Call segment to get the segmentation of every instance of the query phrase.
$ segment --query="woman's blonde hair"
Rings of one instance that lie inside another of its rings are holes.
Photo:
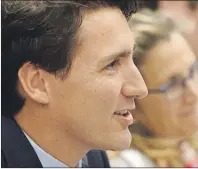
[[[136,40],[135,46],[134,61],[137,66],[142,62],[142,58],[147,55],[147,52],[152,48],[160,41],[169,39],[170,35],[176,30],[179,32],[183,32],[178,27],[176,23],[170,18],[165,15],[162,14],[158,11],[152,11],[148,9],[142,9],[142,10],[138,12],[131,17],[129,21],[129,25],[131,29],[131,30],[135,32]]]

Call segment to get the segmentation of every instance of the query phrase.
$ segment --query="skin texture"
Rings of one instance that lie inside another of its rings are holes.
[[[135,113],[135,117],[139,120],[143,122],[145,126],[151,130],[154,134],[159,137],[174,138],[179,138],[192,135],[198,128],[198,95],[197,82],[194,80],[189,80],[187,84],[186,90],[183,96],[177,99],[171,101],[163,94],[150,94],[145,98],[138,101],[138,107],[139,107]],[[183,37],[174,31],[171,35],[169,40],[164,40],[160,42],[154,47],[150,50],[145,58],[144,63],[141,65],[140,70],[142,74],[147,85],[148,89],[159,89],[161,85],[165,84],[169,82],[173,76],[180,77],[186,77],[188,74],[188,70],[195,61],[196,57]]]
[[[133,53],[134,36],[130,29],[124,16],[119,9],[111,8],[102,8],[97,10],[87,12],[84,17],[82,24],[78,32],[78,43],[76,46],[71,68],[64,80],[61,79],[40,69],[36,69],[29,63],[24,64],[19,71],[19,91],[26,99],[24,107],[15,118],[19,124],[30,137],[40,146],[46,151],[59,160],[71,167],[75,166],[80,159],[91,149],[107,149],[118,150],[128,148],[131,142],[131,135],[128,129],[128,125],[124,121],[114,114],[115,111],[126,109],[135,109],[134,98],[144,98],[147,94],[147,89],[142,77],[134,64],[132,59]],[[124,54],[114,54],[118,52]]]
[[[159,10],[167,14],[173,19],[177,21],[182,21],[187,22],[181,26],[186,26],[190,28],[187,28],[187,32],[186,38],[191,47],[195,53],[195,54],[198,58],[198,4],[196,8],[192,10],[188,5],[189,4],[185,1],[159,1]]]

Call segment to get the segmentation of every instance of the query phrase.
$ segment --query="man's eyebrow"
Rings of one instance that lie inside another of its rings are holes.
[[[105,59],[102,59],[102,62],[108,62],[109,60],[109,62],[114,60],[119,57],[123,57],[128,56],[133,54],[133,50],[131,49],[123,49],[125,50],[118,51],[108,55],[103,58]]]
[[[124,49],[126,50],[119,51],[109,55],[109,56],[106,57],[113,58],[120,57],[124,57],[129,55],[132,54],[132,50],[128,49]]]

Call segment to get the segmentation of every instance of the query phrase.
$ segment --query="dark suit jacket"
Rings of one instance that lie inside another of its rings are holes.
[[[1,139],[1,167],[3,168],[7,167],[12,168],[41,168],[42,166],[33,148],[29,142],[21,129],[14,119],[15,118],[10,118],[2,116],[1,119],[2,124],[1,127],[1,134],[2,132]],[[102,168],[109,168],[109,162],[107,156],[105,152],[101,150],[92,150],[87,153],[87,162],[83,164],[83,167]]]

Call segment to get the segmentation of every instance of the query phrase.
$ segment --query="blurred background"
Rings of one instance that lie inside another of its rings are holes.
[[[131,125],[130,130],[132,134],[132,140],[131,147],[127,150],[117,152],[107,151],[110,161],[112,167],[198,167],[198,77],[198,66],[197,62],[198,52],[198,1],[193,1],[187,0],[185,1],[140,1],[140,11],[132,16],[129,22],[132,31],[137,35],[136,40],[136,45],[134,55],[134,61],[141,73],[149,90],[148,96],[141,100],[136,100],[136,109],[133,115],[135,119],[135,123]]]

